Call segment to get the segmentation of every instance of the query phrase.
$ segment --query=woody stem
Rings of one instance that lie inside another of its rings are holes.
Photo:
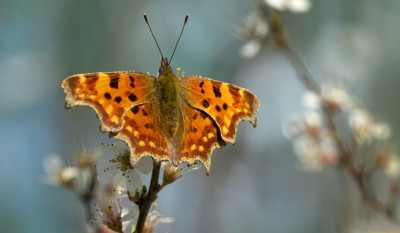
[[[161,165],[160,163],[156,162],[154,162],[150,184],[149,189],[146,196],[144,198],[140,200],[138,207],[139,207],[139,215],[135,232],[138,233],[142,233],[144,228],[145,222],[150,208],[152,203],[156,200],[158,192],[161,190],[161,187],[159,183],[158,183]]]

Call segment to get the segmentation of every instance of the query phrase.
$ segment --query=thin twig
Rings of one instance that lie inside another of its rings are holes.
[[[158,192],[162,189],[158,181],[159,179],[159,175],[161,166],[159,162],[154,162],[150,184],[149,189],[146,196],[142,199],[140,200],[138,204],[139,208],[139,215],[135,232],[140,233],[144,232],[143,231],[145,222],[150,208],[152,203],[156,200]]]
[[[92,167],[91,170],[91,177],[90,182],[87,188],[84,193],[80,196],[80,199],[84,206],[87,219],[87,222],[91,224],[95,232],[101,232],[96,223],[92,222],[91,221],[92,216],[91,215],[91,206],[94,196],[95,189],[97,182],[97,172],[95,167]]]
[[[84,204],[86,211],[87,220],[88,222],[91,218],[91,203],[93,199],[94,195],[94,191],[96,186],[97,173],[96,168],[91,168],[91,179],[89,184],[87,188],[83,194],[81,195],[81,199]]]
[[[300,58],[291,47],[289,44],[286,43],[281,47],[288,59],[291,63],[293,67],[297,67],[295,69],[297,76],[303,85],[309,90],[318,94],[322,93],[321,92],[321,89],[317,82],[314,80],[308,70],[303,63]]]

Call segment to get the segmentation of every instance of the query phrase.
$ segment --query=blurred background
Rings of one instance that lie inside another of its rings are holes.
[[[107,134],[100,134],[98,127],[100,123],[91,108],[79,107],[66,111],[64,107],[64,93],[60,86],[63,79],[72,74],[106,71],[137,70],[156,76],[160,62],[160,56],[142,16],[146,12],[164,55],[171,55],[186,14],[191,14],[171,66],[182,69],[186,75],[195,74],[230,83],[249,89],[258,96],[260,103],[257,128],[253,128],[247,121],[239,125],[236,144],[213,151],[211,175],[206,176],[204,168],[191,172],[161,192],[158,199],[158,209],[176,218],[175,222],[158,226],[155,232],[240,232],[275,232],[296,233],[339,232],[348,213],[348,201],[359,196],[352,182],[339,171],[332,169],[318,173],[310,173],[299,170],[296,166],[297,160],[289,140],[282,134],[282,123],[293,114],[301,111],[300,99],[305,90],[298,81],[292,68],[285,57],[278,49],[264,48],[253,59],[242,59],[238,51],[245,42],[234,36],[234,27],[240,24],[257,2],[233,0],[172,1],[104,0],[43,0],[25,1],[0,0],[0,145],[1,151],[0,174],[0,225],[3,232],[85,232],[85,217],[83,207],[73,194],[58,187],[44,184],[41,180],[44,158],[53,153],[58,153],[68,160],[81,144],[90,149],[101,148],[106,153],[112,153],[104,144],[112,143]],[[312,0],[312,9],[304,14],[283,13],[293,45],[318,81],[341,80],[378,116],[391,124],[394,138],[399,138],[399,85],[400,33],[398,29],[400,2],[396,0],[338,0],[332,1]]]

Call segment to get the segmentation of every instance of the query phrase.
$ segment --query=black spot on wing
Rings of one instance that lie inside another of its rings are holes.
[[[109,93],[105,93],[104,96],[106,99],[111,99],[111,95]]]
[[[203,107],[208,108],[209,106],[209,102],[207,100],[203,100],[202,103]]]
[[[115,102],[120,103],[122,100],[123,99],[119,96],[115,98],[115,100],[114,98]]]
[[[118,88],[119,77],[113,77],[115,78],[111,78],[110,83],[111,84],[109,84],[111,88],[119,89]]]
[[[147,129],[151,129],[154,130],[154,128],[152,124],[148,123],[146,123],[144,127]]]
[[[137,100],[137,98],[132,92],[128,97],[131,102],[133,102]]]
[[[131,107],[131,111],[133,114],[137,114],[138,110],[139,112],[139,108],[140,107],[136,106],[132,108]]]
[[[215,97],[220,98],[221,98],[222,94],[221,96],[220,88],[220,85],[218,86],[214,84],[213,85],[213,90]]]

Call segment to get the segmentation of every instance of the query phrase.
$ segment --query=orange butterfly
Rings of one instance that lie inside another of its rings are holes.
[[[169,64],[168,59],[163,57],[157,78],[141,72],[132,71],[120,72],[81,74],[71,76],[64,80],[61,85],[66,93],[66,108],[71,108],[78,105],[86,105],[94,108],[101,121],[100,131],[104,132],[108,131],[116,138],[127,142],[131,151],[131,163],[133,167],[142,156],[151,155],[155,161],[170,161],[176,166],[183,161],[192,164],[197,160],[204,163],[208,175],[211,165],[211,155],[214,148],[223,146],[227,143],[235,143],[236,131],[238,122],[242,120],[249,120],[255,128],[259,103],[256,96],[247,90],[227,83],[217,81],[199,76],[177,77],[173,72]],[[187,14],[181,34],[188,18]],[[147,24],[147,19],[144,15]]]

